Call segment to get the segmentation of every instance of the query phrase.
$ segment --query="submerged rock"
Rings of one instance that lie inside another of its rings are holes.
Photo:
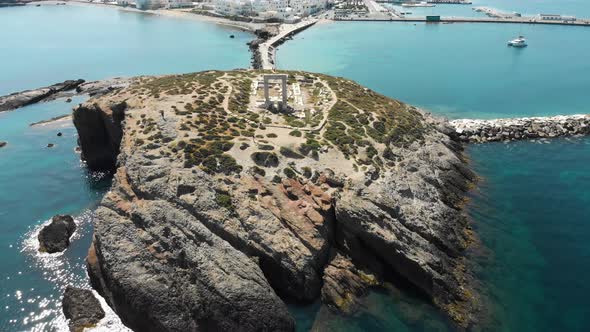
[[[77,288],[69,286],[65,290],[62,302],[62,309],[66,318],[69,320],[69,329],[73,332],[80,332],[87,328],[94,326],[103,318],[105,317],[105,313],[98,300],[94,295],[91,290]]]
[[[250,103],[252,87],[262,80],[262,71],[211,72],[138,79],[127,88],[90,100],[74,110],[74,121],[88,168],[114,171],[113,186],[96,211],[94,237],[87,261],[91,282],[129,327],[144,331],[167,330],[203,330],[292,331],[295,325],[283,300],[311,302],[321,297],[325,303],[342,312],[353,314],[357,297],[389,278],[417,289],[464,328],[476,323],[479,304],[463,254],[470,243],[471,231],[461,208],[466,190],[475,179],[462,157],[462,148],[446,123],[405,104],[380,95],[345,79],[303,72],[284,72],[303,89],[320,96],[308,102],[318,113],[308,116],[322,131],[314,131],[301,121],[269,113]],[[261,136],[260,144],[272,144],[279,153],[239,148]],[[300,137],[288,135],[294,128],[306,132]],[[256,120],[264,121],[277,127],[261,126]]]
[[[52,218],[52,220],[50,224],[42,228],[38,235],[39,245],[40,243],[39,251],[51,253],[60,252],[66,249],[70,243],[70,238],[76,229],[76,225],[72,217],[68,215],[57,215]]]

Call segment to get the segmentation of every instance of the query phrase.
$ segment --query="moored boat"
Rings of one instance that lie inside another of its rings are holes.
[[[525,47],[527,46],[526,39],[522,36],[520,36],[508,42],[508,46],[517,47]]]

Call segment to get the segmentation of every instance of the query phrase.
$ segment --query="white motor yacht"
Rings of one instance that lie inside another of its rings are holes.
[[[508,46],[519,47],[526,47],[527,45],[526,40],[523,36],[519,36],[518,38],[511,40],[508,42]]]

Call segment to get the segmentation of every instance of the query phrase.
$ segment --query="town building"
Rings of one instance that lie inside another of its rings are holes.
[[[564,16],[557,14],[539,14],[539,16],[541,20],[556,21],[576,21],[576,17],[572,16]]]
[[[184,8],[193,6],[192,1],[186,0],[136,0],[136,8],[143,10],[150,10],[164,8],[172,9],[177,8]],[[126,0],[117,0],[118,5],[126,5],[118,1],[127,2],[126,6],[130,2]]]
[[[329,0],[213,0],[213,4],[216,12],[225,16],[248,16],[257,17],[261,19],[268,19],[293,20],[293,18],[308,16],[326,8]]]

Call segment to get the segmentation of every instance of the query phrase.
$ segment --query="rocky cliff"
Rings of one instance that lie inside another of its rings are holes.
[[[289,103],[304,103],[301,110],[282,113],[266,106],[259,90],[262,71],[211,72],[137,79],[127,88],[92,99],[74,110],[74,120],[89,168],[114,170],[114,184],[96,212],[94,238],[88,257],[88,270],[93,285],[131,328],[143,331],[243,330],[292,331],[295,323],[286,308],[285,301],[313,301],[318,298],[335,310],[347,313],[354,312],[355,299],[385,281],[409,284],[451,317],[461,328],[474,324],[479,305],[463,255],[471,240],[469,225],[461,209],[465,193],[475,178],[462,159],[461,145],[448,136],[452,131],[447,124],[403,103],[385,97],[345,79],[301,72],[284,72],[290,81]]]

